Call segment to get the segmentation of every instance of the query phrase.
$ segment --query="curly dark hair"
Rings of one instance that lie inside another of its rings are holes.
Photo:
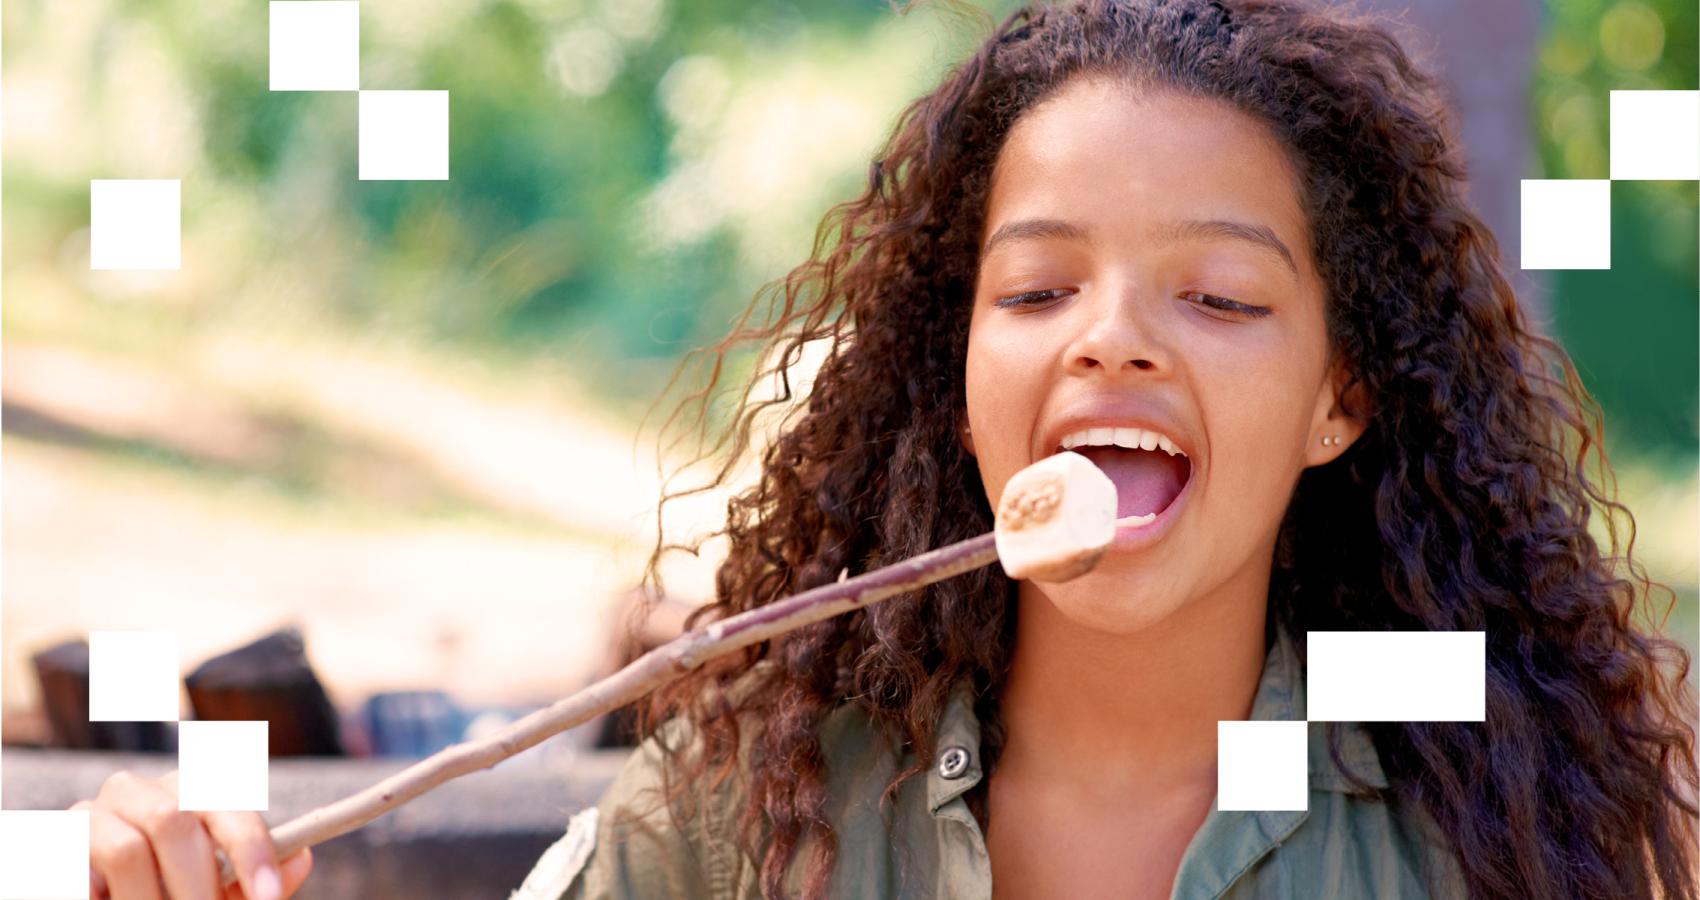
[[[991,530],[993,516],[974,461],[959,443],[968,326],[989,175],[1012,122],[1072,78],[1088,73],[1225,101],[1268,125],[1297,163],[1326,300],[1326,333],[1370,401],[1365,434],[1336,461],[1304,470],[1282,524],[1268,592],[1271,617],[1299,636],[1310,630],[1484,630],[1488,649],[1486,721],[1369,724],[1392,787],[1360,790],[1426,811],[1449,841],[1473,898],[1695,897],[1694,700],[1684,648],[1637,625],[1659,585],[1633,559],[1634,519],[1619,501],[1602,445],[1604,419],[1561,346],[1531,328],[1503,271],[1497,241],[1466,202],[1464,165],[1441,86],[1375,18],[1299,0],[1081,0],[1032,5],[1014,12],[933,91],[907,105],[871,167],[866,191],[826,213],[808,261],[764,288],[716,348],[707,382],[668,417],[663,434],[693,405],[700,461],[722,454],[713,482],[662,496],[667,501],[721,486],[750,454],[764,412],[788,411],[760,452],[759,479],[730,500],[725,530],[684,545],[658,540],[644,579],[660,595],[659,559],[669,550],[697,551],[709,536],[729,542],[713,602],[691,617],[692,626]],[[850,702],[916,757],[885,791],[930,768],[936,724],[954,684],[971,682],[986,729],[988,773],[1002,741],[996,702],[1014,645],[1015,583],[990,566],[715,660],[653,695],[641,718],[644,736],[673,716],[688,716],[704,751],[671,760],[676,790],[727,777],[738,764],[741,721],[752,722],[739,838],[758,865],[764,893],[781,897],[787,871],[806,846],[805,897],[822,895],[835,859],[817,727],[830,710]],[[778,397],[743,397],[717,425],[712,406],[729,354],[749,345],[768,353],[747,387],[776,378]],[[793,397],[790,372],[812,341],[828,349],[804,404]],[[1611,547],[1602,550],[1587,526],[1596,507],[1606,516]],[[751,690],[726,690],[766,659]],[[764,295],[770,299],[767,325],[749,325]],[[1628,545],[1620,557],[1618,514],[1628,519]]]

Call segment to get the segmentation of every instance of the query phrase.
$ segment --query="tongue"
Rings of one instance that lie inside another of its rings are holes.
[[[1182,490],[1190,473],[1190,465],[1184,457],[1160,451],[1135,450],[1118,447],[1083,447],[1075,450],[1089,459],[1110,477],[1117,489],[1117,518],[1160,512],[1168,506]]]

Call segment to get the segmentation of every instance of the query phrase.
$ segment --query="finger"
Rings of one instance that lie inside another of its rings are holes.
[[[175,785],[175,779],[170,776],[157,781],[121,773],[108,780],[113,802],[105,805],[144,834],[151,846],[167,891],[174,900],[219,900],[220,890],[212,840],[196,812],[179,810],[177,794],[160,783]],[[109,791],[103,786],[103,795]]]
[[[310,873],[313,863],[310,849],[304,848],[283,861],[280,868],[283,889],[280,897],[285,898],[292,897],[300,888]],[[225,887],[224,900],[253,900],[243,890],[238,883],[233,883]]]
[[[283,896],[287,898],[292,896],[299,890],[312,870],[314,864],[311,848],[304,848],[282,861],[281,865],[284,890]]]
[[[206,811],[199,814],[204,826],[217,844],[223,848],[237,876],[244,900],[280,900],[284,895],[283,884],[268,826],[257,812],[227,811]],[[160,784],[174,794],[178,793],[178,769],[160,778]]]
[[[247,900],[279,900],[283,895],[283,883],[269,829],[259,814],[254,812],[202,812],[201,818],[208,832],[229,858]]]
[[[90,809],[90,865],[97,873],[112,900],[163,900],[159,891],[159,874],[151,848],[144,834],[117,815],[104,808],[96,806]]]

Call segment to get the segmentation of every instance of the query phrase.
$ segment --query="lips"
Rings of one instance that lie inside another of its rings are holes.
[[[1191,476],[1191,464],[1186,456],[1161,452],[1116,447],[1097,446],[1075,448],[1109,476],[1117,488],[1117,518],[1162,513],[1184,489]]]

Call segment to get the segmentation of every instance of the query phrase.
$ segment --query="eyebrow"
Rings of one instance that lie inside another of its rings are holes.
[[[1248,243],[1279,258],[1296,278],[1299,274],[1293,254],[1268,226],[1225,220],[1179,220],[1165,223],[1157,228],[1154,239],[1159,246],[1185,240],[1229,239]],[[998,228],[985,244],[981,252],[983,257],[995,247],[1006,242],[1039,239],[1055,239],[1091,244],[1093,237],[1087,228],[1068,221],[1042,218],[1019,220],[1007,223]]]

